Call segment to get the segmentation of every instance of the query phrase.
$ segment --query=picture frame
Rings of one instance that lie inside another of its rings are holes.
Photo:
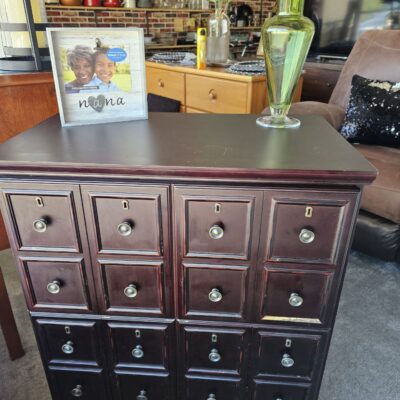
[[[65,127],[72,126],[126,121],[144,119],[148,119],[145,63],[144,34],[142,28],[48,28],[47,33],[50,55],[61,123]]]

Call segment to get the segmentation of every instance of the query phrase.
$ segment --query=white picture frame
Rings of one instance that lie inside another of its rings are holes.
[[[116,122],[144,119],[148,119],[145,61],[144,39],[143,28],[47,28],[47,34],[55,87],[62,126],[69,126]]]

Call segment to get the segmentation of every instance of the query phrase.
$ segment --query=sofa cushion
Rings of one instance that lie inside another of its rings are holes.
[[[361,204],[361,208],[369,212],[387,219],[393,222],[400,224],[400,149],[391,148],[380,146],[372,146],[359,144],[355,146],[374,166],[378,171],[378,178],[370,185],[365,187]]]

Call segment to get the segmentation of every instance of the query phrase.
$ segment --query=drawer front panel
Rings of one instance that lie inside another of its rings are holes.
[[[171,347],[172,334],[170,326],[166,325],[130,324],[132,323],[108,323],[109,336],[111,341],[110,347],[112,350],[113,368],[135,368],[161,370],[168,371],[170,361],[169,354]]]
[[[322,335],[308,335],[288,333],[279,333],[262,331],[258,331],[255,346],[256,352],[253,354],[255,373],[256,378],[269,377],[275,377],[296,378],[312,380],[314,368],[320,358],[322,349]]]
[[[100,366],[102,361],[99,330],[96,322],[88,321],[55,320],[49,319],[38,319],[34,320],[37,333],[42,345],[43,350],[47,363],[52,364],[78,364],[85,365]]]
[[[79,204],[79,191],[78,187],[65,185],[61,186],[55,185],[47,186],[41,184],[47,189],[34,187],[31,188],[25,185],[19,185],[25,188],[15,189],[4,189],[3,192],[7,210],[13,231],[13,236],[16,241],[17,250],[26,251],[60,252],[81,253],[81,245],[79,239],[76,204]],[[78,196],[78,202],[74,198]]]
[[[175,197],[178,208],[178,230],[180,230],[179,240],[183,245],[182,253],[184,257],[224,258],[229,259],[249,260],[251,256],[252,237],[256,234],[254,224],[260,208],[261,192],[242,190],[190,189],[178,188],[175,191]]]
[[[245,354],[248,338],[245,330],[237,329],[231,329],[192,327],[184,326],[182,330],[185,353],[185,371],[189,373],[204,373],[223,374],[240,375],[246,363]]]
[[[116,399],[123,400],[175,400],[171,388],[171,380],[169,374],[149,374],[136,372],[116,371],[115,375],[117,391]]]
[[[242,380],[233,378],[220,379],[214,376],[187,376],[185,381],[185,393],[182,399],[189,400],[243,400]]]
[[[101,261],[98,267],[101,272],[103,292],[99,301],[104,312],[109,313],[138,314],[147,314],[164,316],[166,311],[164,289],[164,265],[161,263],[109,260],[111,261]]]
[[[86,214],[92,218],[89,227],[93,239],[97,245],[96,253],[105,254],[125,254],[162,256],[161,244],[163,228],[162,217],[162,206],[166,206],[167,188],[131,187],[127,191],[124,187],[90,186],[83,186],[83,194]]]
[[[186,104],[187,106],[213,113],[247,113],[248,86],[244,83],[186,74]]]
[[[306,385],[298,385],[286,383],[276,382],[267,382],[255,380],[252,400],[311,400],[310,390],[310,386]]]
[[[334,273],[330,271],[275,269],[265,267],[262,279],[260,279],[262,287],[261,294],[261,314],[258,318],[266,322],[270,321],[321,324],[325,323],[327,318],[328,308],[332,306],[330,299],[333,277]]]
[[[71,400],[77,398],[88,400],[109,400],[110,398],[108,392],[106,374],[100,369],[76,369],[57,368],[49,367],[49,374],[51,378],[51,385],[54,399],[61,400]]]
[[[146,67],[147,83],[147,92],[162,96],[180,101],[183,105],[185,102],[185,78],[183,73],[168,71],[163,70],[158,68]]]
[[[314,193],[305,193],[301,195],[297,192],[284,191],[280,192],[266,191],[265,209],[269,210],[271,225],[266,238],[267,248],[266,260],[293,262],[336,264],[340,245],[343,240],[343,235],[347,238],[358,193],[339,192],[331,193],[318,192]]]
[[[182,302],[183,316],[193,318],[209,318],[211,317],[221,319],[231,318],[241,320],[246,319],[247,309],[246,295],[247,289],[248,267],[211,266],[207,265],[191,264],[182,264],[184,281],[183,286],[184,295]]]
[[[50,310],[60,312],[69,312],[74,311],[89,312],[93,311],[91,298],[95,299],[93,289],[91,289],[92,293],[90,295],[88,280],[86,275],[86,271],[83,259],[79,258],[74,259],[60,258],[25,258],[20,258],[23,273],[28,283],[28,302],[31,309],[37,311]]]

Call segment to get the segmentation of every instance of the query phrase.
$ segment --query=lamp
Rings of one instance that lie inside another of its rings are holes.
[[[0,23],[1,45],[0,51],[1,55],[0,62],[0,69],[14,71],[40,71],[44,69],[50,69],[50,60],[44,32],[47,26],[44,7],[44,3],[40,0],[2,0],[0,4]]]

